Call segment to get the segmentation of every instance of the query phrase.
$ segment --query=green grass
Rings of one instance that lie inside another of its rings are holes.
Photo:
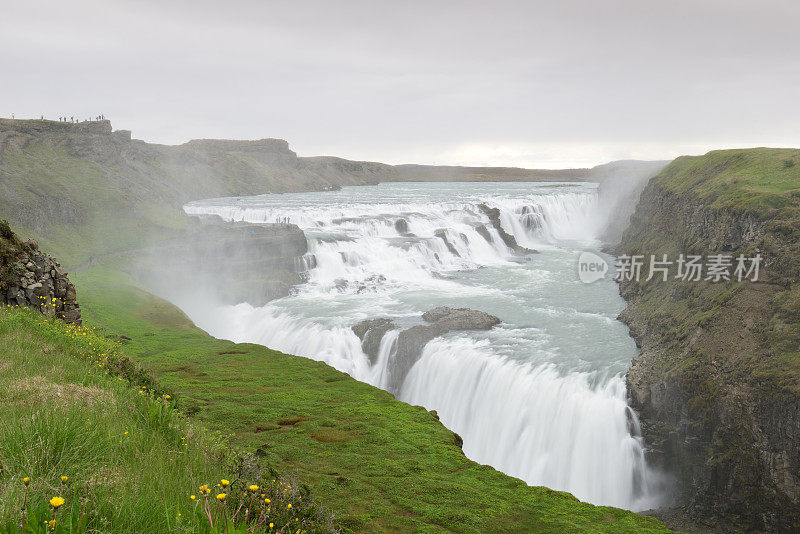
[[[791,205],[800,191],[800,149],[759,148],[714,151],[702,156],[682,156],[670,163],[656,178],[657,182],[672,191],[680,194],[685,193],[709,203],[715,208],[728,208],[764,216],[779,208]]]
[[[243,472],[239,464],[248,458],[234,451],[223,436],[197,427],[176,410],[173,397],[161,393],[157,383],[131,366],[118,354],[118,345],[89,329],[75,328],[25,309],[5,308],[0,310],[0,387],[6,393],[0,409],[0,532],[21,532],[22,506],[27,503],[26,532],[45,532],[43,521],[54,517],[48,503],[52,497],[62,496],[67,502],[56,514],[57,532],[209,532],[202,508],[189,498],[204,483],[211,483],[215,495],[214,483],[224,477],[234,480]],[[322,532],[327,521],[302,486],[252,466],[228,493],[232,498],[254,481],[273,499],[270,520],[278,524],[301,524],[308,532]],[[295,492],[284,492],[286,484],[295,486]],[[31,479],[28,488],[23,482],[24,477]]]
[[[212,338],[198,329],[176,308],[135,287],[134,282],[118,271],[96,267],[72,276],[78,287],[85,321],[130,338],[123,349],[158,377],[160,382],[178,395],[181,405],[208,428],[233,433],[232,441],[242,449],[254,451],[281,472],[294,473],[313,487],[315,495],[325,506],[340,513],[344,527],[365,532],[666,532],[664,526],[654,519],[609,507],[598,507],[579,502],[572,495],[539,487],[531,487],[490,467],[470,462],[456,445],[453,434],[425,409],[396,401],[390,394],[355,380],[322,363],[280,353],[258,345],[233,343]]]

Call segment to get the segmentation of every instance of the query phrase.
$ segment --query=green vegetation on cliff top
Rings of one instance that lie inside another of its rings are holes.
[[[790,205],[800,189],[800,149],[757,148],[713,151],[701,156],[687,156],[679,157],[662,170],[656,179],[659,184],[677,193],[689,193],[699,199],[711,201],[715,207],[727,207],[756,213],[764,209],[779,208]]]

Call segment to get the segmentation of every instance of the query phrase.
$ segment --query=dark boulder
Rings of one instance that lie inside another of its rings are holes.
[[[449,331],[454,330],[488,330],[502,321],[499,318],[484,312],[467,308],[452,308],[443,306],[432,309],[426,312],[421,317],[427,322],[433,323],[436,328]]]
[[[404,218],[400,218],[395,221],[394,226],[397,232],[402,235],[407,235],[409,232],[408,222]]]
[[[474,227],[477,233],[483,237],[487,242],[491,243],[492,241],[491,235],[485,225],[481,224],[476,224]]]

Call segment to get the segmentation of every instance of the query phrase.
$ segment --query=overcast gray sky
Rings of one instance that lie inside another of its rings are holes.
[[[520,2],[369,1],[161,0],[0,0],[0,116],[28,117],[70,115],[84,118],[104,113],[118,129],[131,129],[135,138],[171,144],[202,137],[253,139],[267,137],[285,138],[300,155],[326,154],[389,162],[547,167],[585,166],[621,158],[659,159],[733,146],[800,146],[800,0],[671,0],[559,0]]]

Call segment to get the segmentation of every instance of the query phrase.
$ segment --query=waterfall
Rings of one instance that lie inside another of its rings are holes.
[[[466,455],[533,484],[565,489],[587,501],[637,509],[649,507],[646,489],[653,485],[648,473],[641,441],[630,433],[624,381],[617,375],[604,384],[592,384],[593,377],[586,373],[572,373],[564,377],[549,364],[526,365],[493,356],[488,344],[462,338],[431,341],[405,381],[400,397],[404,401],[437,409],[441,421],[462,435]]]
[[[635,416],[626,404],[623,374],[636,348],[615,320],[620,299],[612,282],[583,287],[574,276],[574,254],[583,247],[594,247],[598,222],[595,191],[591,186],[469,185],[384,185],[371,188],[345,188],[339,192],[218,199],[194,202],[184,207],[187,214],[250,222],[290,222],[304,229],[310,249],[297,266],[307,271],[307,281],[291,296],[257,308],[245,303],[226,307],[184,308],[189,317],[212,335],[240,342],[255,342],[288,353],[323,361],[359,380],[384,388],[397,348],[399,329],[390,329],[381,341],[376,360],[371,364],[351,326],[366,318],[390,317],[402,328],[421,323],[419,313],[439,304],[462,305],[493,313],[494,307],[505,324],[489,333],[466,332],[434,339],[427,344],[398,391],[398,399],[437,410],[443,423],[464,437],[464,454],[532,484],[568,491],[585,501],[639,510],[658,505],[653,476],[647,466]],[[509,245],[501,234],[510,234],[519,246],[540,251],[537,255]],[[612,350],[598,352],[592,347],[605,335]],[[486,213],[499,213],[499,224]]]

